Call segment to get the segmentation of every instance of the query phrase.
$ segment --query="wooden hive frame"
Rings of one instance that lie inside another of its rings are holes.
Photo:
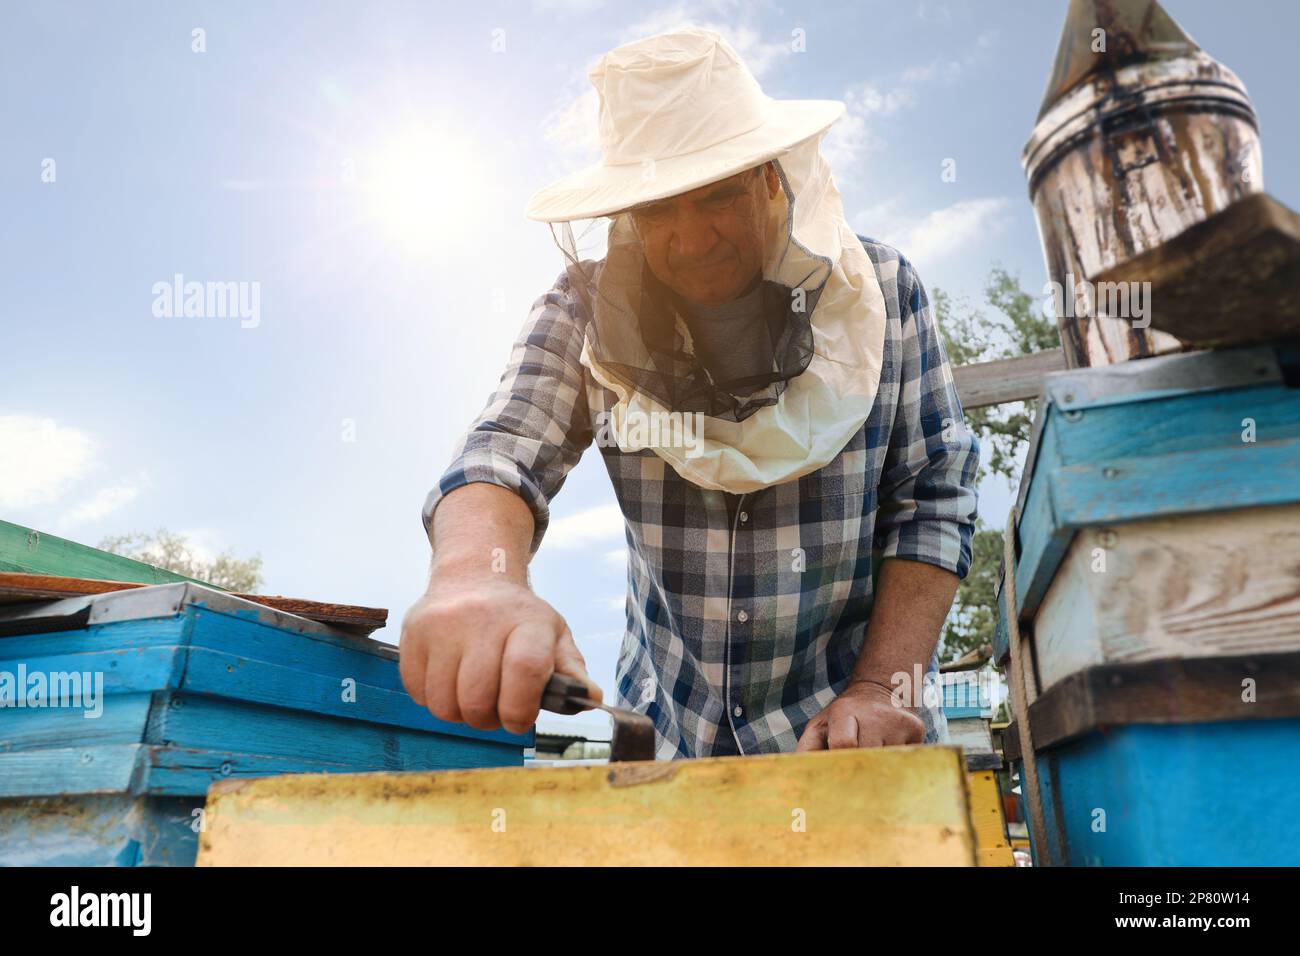
[[[960,748],[941,746],[914,746],[548,769],[508,769],[426,774],[309,775],[215,784],[210,792],[207,826],[201,837],[198,865],[545,865],[572,866],[976,865],[976,844]]]

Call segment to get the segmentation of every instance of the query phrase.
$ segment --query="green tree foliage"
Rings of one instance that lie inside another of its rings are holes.
[[[185,536],[162,529],[152,534],[135,533],[106,538],[97,546],[102,549],[236,592],[257,593],[263,582],[261,571],[262,560],[259,556],[243,559],[237,558],[228,552],[223,552],[209,561],[195,556]]]
[[[1020,287],[1019,279],[997,265],[990,272],[984,291],[984,303],[991,311],[953,299],[941,289],[934,289],[932,304],[943,341],[953,367],[1024,355],[1061,345],[1055,322],[1043,315],[1037,300]],[[1002,531],[988,527],[978,516],[972,542],[972,567],[960,586],[943,634],[943,658],[952,660],[991,642],[998,621],[995,597],[1004,544]],[[1004,476],[1014,491],[1020,479],[1018,459],[1030,436],[1033,409],[1023,401],[965,411],[966,424],[980,437],[981,459],[977,480],[982,481],[991,474]]]

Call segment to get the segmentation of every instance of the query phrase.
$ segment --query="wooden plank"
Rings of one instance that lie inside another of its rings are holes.
[[[1041,752],[1062,745],[1098,729],[1133,724],[1176,724],[1279,720],[1300,717],[1300,651],[1282,653],[1195,658],[1097,665],[1073,674],[1039,696],[1029,707],[1036,749]],[[1007,728],[1003,753],[1008,761],[1021,759],[1018,718]],[[1247,678],[1252,696],[1246,694]]]
[[[1056,569],[1066,553],[1076,529],[1061,527],[1057,520],[1050,491],[1050,469],[1044,468],[1030,488],[1016,529],[1019,547],[1016,571],[1018,614],[1032,614],[1050,586]]]
[[[180,680],[184,667],[185,649],[180,646],[150,646],[150,647],[25,656],[20,661],[6,660],[3,670],[14,677],[15,697],[25,696],[23,689],[18,687],[18,669],[23,669],[29,675],[49,675],[65,675],[63,682],[70,695],[80,688],[83,698],[145,692],[162,689]],[[13,701],[5,701],[5,708],[17,706]],[[66,686],[70,679],[76,682],[73,686]],[[95,705],[95,700],[87,699],[88,705]]]
[[[1005,566],[1001,565],[999,571],[996,600],[997,623],[995,627],[992,642],[993,653],[992,660],[997,667],[1004,670],[1009,664],[1009,644],[1007,606],[1003,585],[1005,574]]]
[[[141,770],[134,792],[158,795],[185,796],[204,795],[214,782],[230,779],[242,779],[309,773],[339,773],[355,771],[355,767],[334,761],[306,761],[293,757],[221,750],[207,750],[178,747],[149,747],[142,748],[140,755]]]
[[[1300,404],[1296,390],[1285,386],[1276,348],[1259,346],[1151,358],[1143,361],[1051,374],[1045,381],[1046,394],[1039,400],[1024,472],[1018,491],[1018,612],[1034,613],[1074,532],[1056,526],[1047,477],[1063,467],[1093,463],[1116,457],[1134,457],[1242,445],[1242,430],[1247,419],[1255,423],[1259,442],[1300,437]],[[995,659],[1003,661],[1008,653],[1002,617],[994,639]]]
[[[315,621],[328,624],[345,631],[363,636],[386,626],[389,611],[385,608],[337,604],[273,595],[236,594],[242,598]]]
[[[208,584],[158,567],[5,521],[0,521],[0,572],[21,572],[138,583],[147,585],[186,581]]]
[[[1095,664],[1300,650],[1300,504],[1161,519],[1080,530],[1034,618],[1033,639],[1042,685],[1048,689],[1078,670]]]
[[[523,749],[515,744],[403,728],[355,719],[344,719],[277,706],[264,706],[201,695],[170,695],[149,726],[148,743],[200,750],[222,750],[288,757],[311,763],[343,764],[355,770],[423,771],[523,765]]]
[[[209,603],[191,605],[187,610],[201,639],[195,643],[209,649],[274,664],[351,677],[357,681],[399,692],[404,690],[397,668],[398,652],[396,646],[374,639],[335,633],[290,633],[273,623],[231,613]]]
[[[206,831],[201,835],[198,865],[950,865],[975,866],[975,844],[959,748],[916,746],[550,769],[521,768],[424,774],[315,775],[219,783],[209,792]]]
[[[0,637],[0,662],[9,673],[24,665],[29,672],[102,674],[106,708],[112,705],[114,694],[181,689],[225,699],[404,729],[447,738],[469,738],[511,748],[516,755],[533,744],[533,731],[514,735],[502,729],[487,731],[442,721],[414,703],[402,686],[394,648],[373,640],[340,634],[326,627],[252,605],[230,595],[198,589],[200,593],[175,613],[177,597],[161,602],[140,602],[148,593],[137,591],[71,600],[95,602],[101,618],[110,614],[157,614],[160,608],[170,608],[170,617],[139,619],[128,616],[73,632]],[[5,718],[17,710],[0,709],[0,740],[7,734]],[[179,593],[188,590],[184,585],[172,585]]]
[[[288,667],[195,646],[189,653],[182,685],[184,691],[338,717],[430,732],[469,736],[522,748],[533,745],[532,732],[513,734],[504,730],[480,731],[464,725],[441,721],[415,702],[402,688],[394,690],[369,684],[349,675],[350,684],[345,688],[339,670],[319,674],[301,667]]]
[[[1171,334],[1194,347],[1219,347],[1300,336],[1300,216],[1270,196],[1261,193],[1244,197],[1163,243],[1091,277],[1094,283],[1120,283],[1122,288],[1138,288],[1140,283],[1149,283],[1150,326]]]
[[[149,586],[138,582],[89,579],[14,572],[0,572],[0,605],[102,593]],[[326,603],[281,596],[236,593],[235,596],[364,636],[386,625],[388,609]]]
[[[103,674],[104,708],[112,706],[117,694],[174,688],[234,701],[241,701],[442,735],[490,741],[520,750],[533,744],[533,731],[515,735],[502,729],[483,731],[440,720],[418,705],[402,690],[394,661],[350,652],[345,654],[325,645],[334,655],[326,657],[298,647],[298,659],[287,664],[272,663],[260,658],[264,648],[247,641],[242,655],[212,650],[211,645],[236,646],[260,625],[236,620],[231,631],[218,638],[206,627],[195,631],[193,648],[121,645],[105,651],[100,644],[86,645],[84,652],[62,642],[56,646],[58,653],[38,656],[30,653],[4,660],[4,669],[13,673],[20,662],[29,672]],[[123,622],[96,629],[107,632],[106,644],[112,645],[111,634],[136,622]],[[8,725],[0,722],[0,750],[8,734]],[[0,714],[6,720],[20,710],[5,708]],[[65,635],[48,635],[48,640],[61,641]],[[286,659],[292,646],[276,656]],[[15,638],[0,642],[0,651]],[[207,621],[222,619],[220,615],[209,615]]]
[[[1001,757],[994,751],[989,730],[989,722],[980,716],[954,718],[949,716],[947,720],[950,742],[962,747],[968,771],[1001,768]]]
[[[1034,469],[1022,479],[1023,504],[1017,529],[1020,556],[1017,568],[1019,614],[1031,616],[1036,612],[1078,528],[1121,520],[1140,520],[1161,513],[1179,513],[1286,503],[1299,499],[1300,393],[1278,382],[1264,385],[1145,398],[1142,394],[1127,396],[1124,402],[1071,411],[1050,406],[1034,454]],[[1256,422],[1256,443],[1241,441],[1245,419]],[[1005,635],[1000,632],[995,639],[996,656],[1006,657]]]
[[[152,693],[114,695],[98,719],[84,719],[83,711],[66,708],[40,708],[6,709],[0,722],[0,753],[77,746],[88,746],[116,743],[137,743],[143,740],[151,705]]]
[[[953,368],[953,375],[963,409],[969,410],[1017,401],[1032,401],[1041,393],[1044,374],[1066,369],[1063,349],[1055,348],[1026,355],[957,367]]]
[[[1006,829],[1001,797],[995,774],[991,769],[968,773],[967,778],[971,816],[977,842],[978,862],[980,866],[997,866],[1010,867],[1015,865]]]
[[[445,734],[364,720],[355,712],[348,718],[294,708],[296,701],[290,698],[262,706],[234,699],[234,694],[217,697],[186,694],[158,694],[156,705],[152,692],[124,693],[122,685],[106,681],[97,716],[90,708],[56,707],[6,707],[0,711],[0,753],[117,744],[143,743],[220,751],[232,751],[300,759],[304,766],[320,763],[340,764],[356,770],[424,770],[521,765],[523,748],[517,743],[464,737],[460,725],[448,725]],[[157,689],[167,685],[165,669],[152,685]],[[33,672],[43,665],[31,662]]]
[[[143,746],[136,744],[112,744],[80,747],[34,750],[0,754],[0,798],[15,797],[57,796],[70,793],[86,794],[131,792],[137,776],[137,761]]]
[[[1257,442],[1265,442],[1300,437],[1300,395],[1280,381],[1265,384],[1160,396],[1129,395],[1107,404],[1079,409],[1052,407],[1044,429],[1054,432],[1054,440],[1040,450],[1044,458],[1035,471],[1113,458],[1192,451],[1208,447],[1242,447],[1243,420],[1255,421]]]
[[[1151,661],[1131,664],[1103,665],[1076,673],[1042,695],[1029,707],[1036,746],[1047,749],[1103,726],[1134,724],[1176,724],[1268,719],[1300,716],[1300,652]]]
[[[1104,579],[1093,570],[1096,550],[1104,539],[1108,544],[1116,533],[1113,529],[1082,529],[1075,537],[1048,585],[1034,616],[1033,627],[1028,629],[1029,639],[1036,649],[1043,689],[1049,688],[1073,672],[1105,662],[1106,657],[1101,647],[1104,638],[1098,633],[1093,611],[1108,599],[1097,590],[1118,580],[1121,568],[1129,563],[1118,555],[1113,556],[1115,573],[1111,574],[1112,554],[1103,548],[1107,563]],[[1143,531],[1124,528],[1124,543],[1137,542]],[[1138,522],[1132,528],[1140,528],[1146,523]]]
[[[178,614],[171,617],[113,622],[107,625],[93,625],[87,629],[69,632],[11,635],[0,638],[0,662],[7,661],[17,662],[28,657],[101,652],[137,652],[143,649],[175,645],[187,641],[186,620]]]
[[[1258,506],[1283,505],[1300,501],[1300,439],[1287,439],[1138,457],[1109,459],[1061,468],[1047,475],[1057,528],[1070,528]]]
[[[1019,763],[1022,759],[1017,722],[1017,718],[1014,717],[1002,733],[1002,748],[1004,760],[1011,766],[1013,773],[1020,774],[1020,768]]]
[[[80,794],[125,793],[201,797],[215,780],[300,773],[356,771],[354,767],[332,761],[305,761],[273,755],[134,744],[109,744],[78,747],[67,747],[0,754],[0,798],[22,798]]]

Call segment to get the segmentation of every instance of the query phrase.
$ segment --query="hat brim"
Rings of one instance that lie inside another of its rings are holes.
[[[847,110],[843,102],[830,100],[772,100],[766,122],[755,129],[696,152],[655,161],[652,167],[641,164],[610,166],[598,164],[579,170],[541,189],[531,197],[524,212],[529,219],[541,222],[560,222],[606,216],[637,204],[657,200],[704,186],[776,158],[799,143],[826,130]]]

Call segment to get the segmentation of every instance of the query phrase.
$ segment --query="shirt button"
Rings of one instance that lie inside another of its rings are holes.
[[[748,520],[748,516],[747,512],[741,511],[739,517],[741,523],[746,523]]]
[[[743,609],[737,612],[736,618],[739,622],[743,623],[748,620],[748,615]]]
[[[735,705],[733,712],[734,716],[741,717],[743,713],[743,708],[739,705]]]

